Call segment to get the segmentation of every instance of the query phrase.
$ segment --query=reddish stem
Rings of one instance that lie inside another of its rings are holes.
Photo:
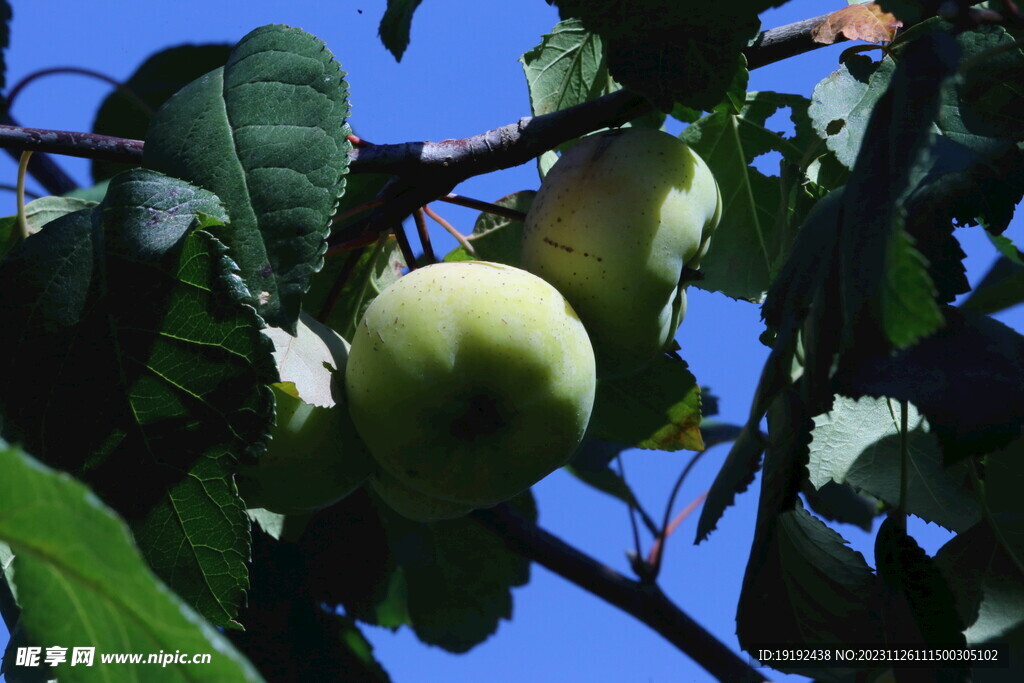
[[[663,541],[668,538],[685,519],[697,509],[706,498],[709,492],[705,491],[678,514],[666,528],[664,532],[660,537],[656,538],[651,548],[647,561],[650,566],[660,566],[662,547],[663,549]]]

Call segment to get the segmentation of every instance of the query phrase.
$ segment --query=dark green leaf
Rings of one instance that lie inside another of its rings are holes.
[[[1001,643],[1009,633],[1024,624],[1024,567],[1020,562],[1024,555],[1024,517],[1018,514],[1003,514],[991,518],[994,525],[987,520],[981,522],[967,532],[950,540],[936,553],[935,562],[946,576],[955,595],[960,615],[967,628],[965,633],[968,643]]]
[[[166,49],[149,56],[123,84],[123,89],[117,89],[105,98],[98,109],[92,129],[94,133],[132,139],[144,139],[152,114],[178,91],[195,79],[226,64],[231,49],[231,45],[221,44],[204,45],[182,45]],[[131,166],[121,163],[92,159],[92,176],[95,182],[107,179]]]
[[[245,624],[245,631],[232,631],[230,637],[269,681],[334,681],[340,683],[386,683],[391,679],[373,656],[373,650],[352,619],[322,607],[306,579],[311,567],[299,547],[289,543],[282,543],[258,534],[253,543],[253,584],[245,607],[239,618]]]
[[[527,584],[529,577],[529,561],[509,551],[501,539],[468,517],[425,524],[413,522],[385,510],[383,515],[392,552],[404,582],[408,622],[420,640],[452,652],[465,652],[482,642],[495,632],[501,619],[511,619],[512,609],[511,587]],[[531,494],[527,492],[508,502],[531,521],[536,521],[536,508]]]
[[[956,610],[955,600],[946,579],[933,561],[907,533],[903,522],[889,516],[880,526],[875,542],[875,557],[881,593],[884,599],[882,607],[886,626],[886,635],[890,642],[934,648],[946,647],[953,648],[966,646],[962,622]],[[941,675],[932,680],[947,681],[970,680],[957,666],[944,664]]]
[[[476,220],[470,241],[476,253],[475,257],[460,246],[445,256],[444,261],[484,260],[519,267],[521,260],[521,244],[524,221],[482,211]],[[529,210],[536,193],[532,189],[511,194],[496,201],[497,205],[525,213]]]
[[[947,464],[968,456],[983,454],[1001,448],[1017,438],[1024,423],[1024,337],[1001,323],[985,316],[947,308],[947,326],[915,346],[897,353],[863,358],[840,368],[834,379],[838,393],[856,398],[863,396],[884,397],[908,401],[917,406],[938,438]]]
[[[329,222],[344,187],[344,177],[349,161],[347,86],[337,63],[321,41],[299,29],[270,25],[252,31],[235,46],[225,67],[211,72],[184,88],[154,115],[147,134],[143,165],[191,182],[216,193],[223,200],[230,216],[230,226],[217,234],[229,248],[260,315],[271,325],[294,332],[302,294],[308,289],[311,276],[322,267]]]
[[[797,228],[803,220],[811,202],[791,205],[790,194],[805,192],[803,168],[817,155],[821,142],[807,124],[807,100],[798,96],[766,92],[748,93],[739,113],[717,111],[689,126],[680,136],[707,162],[719,185],[723,200],[722,219],[713,237],[710,250],[701,263],[702,278],[695,285],[709,291],[719,291],[734,298],[761,301],[790,248]],[[751,165],[755,158],[770,151],[778,151],[795,170],[778,176],[766,176]],[[790,138],[766,128],[768,118],[782,108],[789,108],[798,133]]]
[[[49,464],[77,473],[133,524],[138,541],[154,569],[205,616],[221,626],[231,621],[247,585],[248,522],[231,478],[237,456],[261,449],[273,414],[267,383],[277,380],[269,342],[260,334],[254,310],[238,302],[247,296],[222,245],[195,226],[213,226],[227,217],[216,198],[208,192],[148,171],[138,170],[119,175],[100,207],[58,218],[11,253],[0,269],[0,282],[18,295],[5,299],[4,324],[13,332],[2,337],[5,382],[0,388],[6,431],[24,442]]]
[[[855,525],[865,531],[871,531],[875,517],[880,513],[878,502],[874,499],[859,493],[847,483],[839,484],[830,480],[820,488],[816,488],[808,481],[801,489],[807,503],[812,511],[826,520]]]
[[[683,449],[702,451],[704,447],[700,434],[700,388],[685,362],[666,356],[659,356],[638,372],[628,377],[600,380],[589,430],[594,436],[633,447],[671,451]]]
[[[578,19],[569,19],[558,23],[550,34],[545,34],[540,45],[522,55],[521,59],[529,88],[532,113],[536,116],[553,112],[593,99],[614,89],[607,70],[602,42],[599,36],[585,29]]]
[[[620,0],[547,0],[558,6],[562,19],[579,18],[586,29],[599,34],[606,47],[610,74],[624,86],[642,93],[660,109],[668,113],[676,102],[694,109],[710,110],[723,100],[738,68],[746,70],[741,64],[741,52],[759,29],[758,14],[767,8],[781,4],[781,0],[749,0],[712,6],[695,0],[645,0],[627,3]]]
[[[136,652],[140,653],[169,652],[212,653],[211,663],[203,665],[203,675],[219,681],[261,680],[256,672],[226,639],[162,584],[145,565],[125,524],[80,483],[65,474],[55,472],[0,441],[0,540],[9,544],[15,553],[14,574],[27,635],[36,643],[95,646],[97,665],[100,653]],[[60,681],[107,680],[109,673],[103,666],[62,666],[58,668]],[[194,680],[193,669],[172,666],[161,669],[161,680],[178,681]],[[133,669],[124,664],[119,675],[126,680],[146,680],[152,666]]]
[[[764,450],[764,444],[759,430],[744,428],[737,437],[711,487],[705,503],[702,507],[696,535],[696,543],[705,540],[716,527],[726,508],[733,504],[736,494],[746,491],[760,466],[761,456]]]
[[[748,563],[737,614],[737,633],[741,646],[747,650],[758,645],[785,643],[787,647],[811,646],[826,643],[839,647],[848,646],[863,647],[881,643],[880,603],[874,575],[861,554],[851,549],[841,536],[813,517],[798,504],[796,508],[780,514],[770,526],[762,539],[757,541]],[[820,671],[800,668],[798,674],[813,676]]]
[[[95,206],[97,202],[74,198],[54,196],[45,196],[25,204],[25,217],[29,235],[37,232],[48,223],[64,215]],[[17,215],[0,218],[0,259],[21,240],[18,224]]]
[[[1001,256],[994,263],[988,272],[961,306],[964,310],[968,310],[984,314],[989,314],[1010,308],[1024,301],[1024,264],[1016,263],[1008,256]]]
[[[386,10],[379,27],[379,35],[383,44],[395,57],[396,61],[400,61],[410,41],[410,31],[413,14],[423,0],[388,0]]]

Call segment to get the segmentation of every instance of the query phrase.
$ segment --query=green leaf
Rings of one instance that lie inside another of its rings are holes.
[[[67,475],[48,469],[19,450],[0,444],[0,539],[10,545],[16,555],[13,566],[25,627],[33,642],[51,645],[94,647],[97,665],[101,653],[153,653],[162,652],[212,653],[211,663],[202,665],[203,677],[226,681],[261,681],[258,674],[227,640],[161,583],[146,566],[125,524],[84,486]],[[63,664],[57,668],[61,681],[109,680],[106,667]],[[153,666],[120,665],[118,677],[130,681],[152,680]],[[170,666],[161,669],[161,680],[186,681],[195,680],[194,668]]]
[[[659,356],[637,373],[627,377],[600,380],[589,430],[591,434],[602,439],[639,448],[673,451],[684,449],[699,451],[705,449],[700,433],[700,388],[685,362],[666,356]]]
[[[253,30],[235,46],[226,65],[189,84],[154,115],[147,134],[143,165],[211,190],[221,198],[230,216],[230,225],[217,235],[228,247],[261,316],[271,325],[294,332],[302,294],[308,289],[311,276],[322,267],[329,222],[344,187],[344,177],[349,161],[347,86],[337,63],[321,41],[298,29],[272,25]]]
[[[895,507],[900,503],[900,403],[884,398],[862,398],[857,400],[837,396],[832,411],[815,418],[808,466],[811,484],[820,489],[829,482],[847,483]],[[913,405],[908,404],[909,458],[906,511],[956,532],[963,532],[981,519],[981,508],[972,490],[966,465],[949,468],[943,466],[941,449],[927,422]]]
[[[232,46],[225,44],[207,44],[203,45],[182,45],[162,50],[149,56],[123,84],[123,88],[116,89],[105,98],[97,111],[92,129],[94,133],[132,139],[144,139],[152,115],[169,98],[192,81],[217,68],[225,66]],[[97,159],[91,161],[93,181],[99,182],[131,167],[126,164]]]
[[[48,223],[64,215],[95,206],[98,202],[69,197],[51,196],[45,196],[25,204],[25,217],[29,235],[38,232]],[[19,238],[17,220],[17,215],[0,218],[0,258],[16,245]]]
[[[444,257],[445,262],[457,261],[480,260],[502,263],[519,268],[521,260],[521,244],[524,222],[519,220],[482,211],[476,220],[470,241],[476,252],[476,257],[460,246]],[[511,194],[496,201],[496,205],[527,213],[537,192],[532,189]]]
[[[325,322],[346,339],[351,339],[366,310],[375,298],[401,276],[405,262],[396,238],[390,234],[381,237],[373,246],[358,252],[348,252],[328,260],[324,269],[315,276],[313,286],[305,303],[311,312],[322,312],[329,301],[334,301]],[[335,286],[338,279],[347,272],[342,288],[335,295]]]
[[[499,537],[468,517],[425,524],[413,522],[381,507],[391,549],[405,585],[405,601],[409,623],[421,641],[457,653],[465,652],[482,642],[495,632],[501,619],[512,619],[512,587],[524,585],[529,581],[529,561],[510,551]],[[536,521],[536,508],[531,494],[526,492],[508,502],[531,521]]]
[[[914,404],[925,417],[942,448],[944,462],[948,464],[967,457],[981,455],[1003,448],[1018,438],[1024,425],[1024,338],[1014,330],[989,317],[948,308],[945,312],[948,321],[946,327],[912,347],[899,352],[868,356],[841,366],[832,378],[836,393],[856,398],[863,396],[886,397]]]
[[[959,611],[967,627],[965,634],[968,644],[1003,643],[1010,632],[1024,625],[1024,568],[1021,563],[1024,553],[1024,515],[997,515],[990,521],[983,521],[947,542],[936,554],[935,561],[947,578],[956,598]]]
[[[796,508],[782,513],[770,525],[764,538],[757,542],[747,566],[737,613],[737,633],[741,646],[748,651],[759,644],[782,643],[795,647],[827,643],[835,647],[881,645],[880,602],[874,574],[860,553],[850,548],[844,538],[808,513],[798,502]],[[795,671],[807,676],[818,676],[817,670],[802,668]]]
[[[883,608],[887,636],[891,642],[912,643],[930,647],[965,647],[963,624],[956,610],[954,597],[950,589],[950,585],[932,560],[907,533],[904,521],[890,517],[885,518],[878,531],[875,542],[875,561],[884,599]],[[957,669],[956,664],[946,669]]]
[[[9,381],[0,386],[6,434],[23,442],[49,464],[78,474],[130,522],[151,566],[182,596],[218,626],[231,622],[247,586],[248,522],[231,477],[238,456],[261,450],[273,415],[268,383],[277,380],[269,342],[261,334],[254,310],[238,301],[248,297],[222,244],[196,226],[214,226],[226,217],[216,198],[208,192],[149,171],[137,170],[118,175],[101,206],[57,219],[10,254],[0,270],[0,281],[6,293],[3,322],[12,332],[0,338],[2,371]],[[53,438],[65,433],[75,433],[75,439]]]
[[[645,95],[657,108],[668,113],[676,102],[694,109],[710,110],[724,99],[737,69],[741,67],[741,53],[759,29],[758,14],[768,8],[782,4],[782,0],[749,0],[712,6],[695,0],[642,0],[630,4],[614,0],[547,0],[558,6],[562,19],[579,18],[586,29],[599,35],[606,47],[610,74],[624,86]]]
[[[1024,480],[1024,439],[1017,439],[1005,449],[985,456],[984,477],[984,486],[985,502],[988,509],[994,513],[1024,514],[1024,498],[1020,494],[1020,482]]]
[[[413,14],[423,0],[388,0],[386,10],[379,27],[379,35],[383,44],[395,57],[396,61],[400,61],[410,41],[410,31]]]
[[[707,162],[719,185],[723,202],[721,222],[716,230],[708,253],[701,261],[703,277],[695,285],[709,291],[719,291],[731,297],[760,302],[789,251],[796,231],[813,202],[796,204],[791,201],[791,194],[805,192],[803,169],[816,155],[821,143],[807,122],[807,100],[798,96],[766,92],[748,93],[740,113],[718,111],[690,125],[680,136]],[[751,165],[755,158],[770,151],[778,151],[797,170],[781,176],[766,176]],[[789,108],[798,133],[790,138],[766,128],[767,119],[781,108]]]
[[[576,19],[568,19],[557,24],[551,33],[545,34],[540,45],[522,55],[521,60],[529,88],[531,108],[535,116],[558,111],[595,98],[620,87],[612,88],[600,37],[584,28],[582,22]]]
[[[896,69],[896,62],[891,58],[887,57],[876,63],[864,54],[845,53],[840,68],[822,81],[814,89],[808,113],[818,134],[825,140],[828,147],[842,164],[852,169],[859,153],[868,122],[875,105],[886,91]]]
[[[905,231],[898,228],[892,232],[886,260],[886,281],[882,289],[881,304],[882,322],[886,335],[898,349],[909,347],[938,328],[945,322],[936,299],[936,290],[928,271],[928,263],[914,247],[914,241]]]
[[[990,314],[1005,310],[1024,302],[1024,265],[1015,263],[1009,258],[1003,256],[996,260],[968,298],[961,304],[961,308],[983,314]]]

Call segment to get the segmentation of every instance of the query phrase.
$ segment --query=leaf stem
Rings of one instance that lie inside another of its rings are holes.
[[[477,253],[466,237],[447,221],[431,209],[428,204],[422,208],[426,214],[441,226],[454,237],[465,250],[476,258]]]
[[[410,272],[417,268],[415,254],[412,249],[408,236],[402,223],[398,222],[393,228],[393,232],[398,242],[399,246]]]
[[[1024,562],[1016,553],[1001,529],[988,505],[984,489],[984,484],[978,474],[976,461],[969,457],[968,462],[972,484],[981,505],[984,518],[992,529],[993,533],[1000,545],[1023,578],[1024,576]]]
[[[664,546],[670,531],[670,518],[676,497],[689,474],[700,459],[708,450],[696,452],[681,472],[673,488],[665,508],[661,530],[655,542],[657,550],[656,555],[652,546],[653,565],[652,569],[655,578],[658,576],[664,555]]]
[[[17,174],[16,194],[17,208],[17,221],[21,240],[26,239],[29,235],[29,231],[25,209],[25,183],[28,164],[33,154],[31,151],[24,151],[21,155],[19,162]]]
[[[908,401],[900,401],[900,489],[897,513],[899,522],[903,530],[906,531],[909,466],[909,452],[908,415],[909,411]]]
[[[637,573],[640,579],[645,582],[650,580],[650,573],[647,568],[640,565],[643,561],[641,544],[636,516],[636,507],[631,496],[628,502],[628,509],[634,544],[634,556],[633,561],[634,569]],[[626,479],[621,454],[621,452],[616,454],[615,458],[620,478],[626,483]]]
[[[332,284],[331,288],[318,314],[316,319],[323,324],[327,324],[327,320],[336,305],[345,286],[355,267],[366,249],[366,245],[352,249],[350,253],[337,277]],[[378,244],[382,242],[384,238],[382,237],[377,240]]]
[[[696,498],[676,516],[668,526],[664,535],[666,539],[677,529],[679,525],[701,505],[708,496],[709,491],[705,491]],[[661,552],[662,542],[660,538],[653,543],[648,559],[648,564],[652,565],[656,563]]]

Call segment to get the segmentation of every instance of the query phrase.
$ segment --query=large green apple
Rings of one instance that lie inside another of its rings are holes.
[[[364,483],[374,469],[373,461],[356,431],[349,414],[344,394],[344,373],[349,347],[348,343],[330,328],[304,314],[300,317],[296,338],[275,327],[268,333],[275,345],[275,353],[282,382],[271,386],[275,397],[276,421],[267,450],[254,464],[239,469],[237,480],[240,494],[248,507],[260,507],[282,514],[295,514],[322,509],[342,499]]]
[[[682,141],[666,133],[648,128],[623,128],[588,136],[569,149],[549,171],[528,213],[523,238],[523,267],[550,282],[566,296],[585,324],[596,350],[600,375],[632,373],[670,345],[686,311],[684,268],[696,269],[707,249],[721,212],[721,198],[717,184],[705,162]]]
[[[432,265],[413,271],[385,290],[368,308],[354,335],[346,373],[347,396],[355,426],[380,467],[402,484],[428,496],[470,507],[487,507],[514,496],[567,462],[579,443],[590,419],[595,389],[595,360],[587,332],[569,304],[552,286],[530,273],[505,265],[483,262],[458,262]]]

